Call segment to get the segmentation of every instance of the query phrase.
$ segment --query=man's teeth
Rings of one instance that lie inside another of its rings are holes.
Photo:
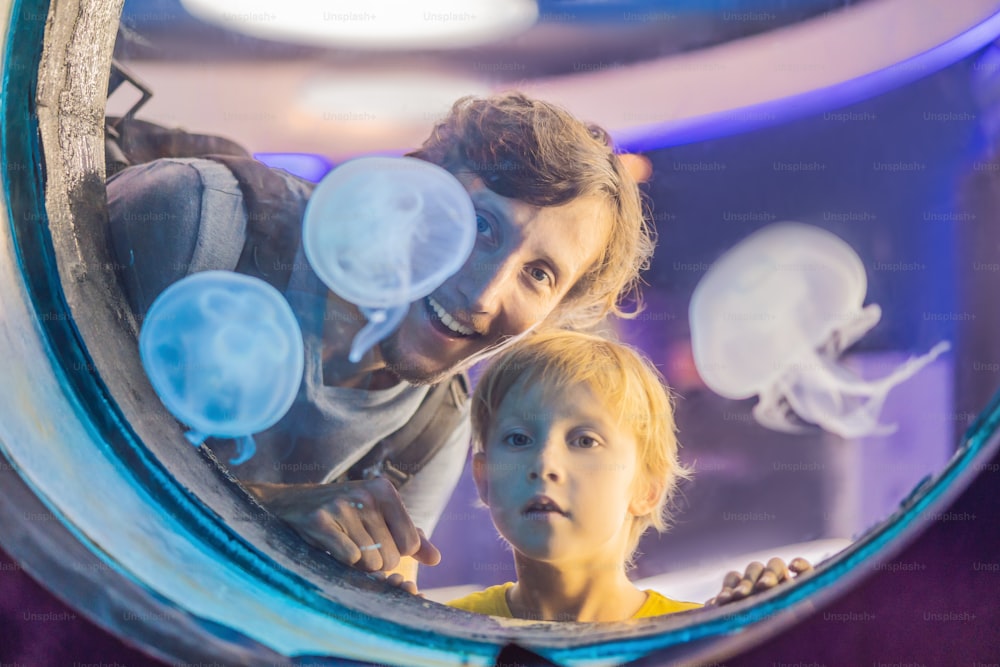
[[[443,307],[430,297],[427,298],[435,313],[446,327],[455,332],[462,335],[468,336],[473,334],[474,330],[464,326],[459,323],[444,310]]]

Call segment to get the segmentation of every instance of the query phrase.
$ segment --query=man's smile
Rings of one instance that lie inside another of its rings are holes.
[[[445,310],[444,307],[431,297],[429,296],[424,299],[426,309],[428,312],[430,321],[435,325],[437,329],[450,336],[463,338],[472,336],[476,334],[475,330],[459,321]]]

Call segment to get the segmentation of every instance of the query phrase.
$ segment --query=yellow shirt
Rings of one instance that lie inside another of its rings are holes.
[[[507,591],[514,585],[513,581],[501,585],[493,586],[483,591],[470,594],[461,598],[451,601],[447,605],[470,612],[508,618],[513,618],[506,599]],[[653,590],[646,590],[647,598],[643,605],[632,617],[634,619],[651,617],[701,608],[703,604],[697,603],[676,601],[668,598]]]

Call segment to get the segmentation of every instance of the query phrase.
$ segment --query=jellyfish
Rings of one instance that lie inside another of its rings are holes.
[[[474,205],[464,187],[449,171],[428,162],[413,158],[364,157],[345,162],[322,179],[310,198],[303,221],[303,249],[311,267],[331,291],[359,307],[369,322],[353,339],[349,359],[357,363],[364,353],[391,333],[403,318],[410,303],[429,294],[463,266],[472,250],[476,232]]]
[[[845,438],[892,434],[897,426],[879,423],[880,414],[889,390],[913,376],[951,346],[943,340],[922,356],[910,359],[881,380],[864,380],[839,363],[839,356],[879,322],[882,309],[876,304],[863,305],[867,290],[867,278],[862,262],[854,250],[836,235],[816,227],[794,222],[781,222],[766,227],[749,236],[716,261],[694,289],[689,310],[693,355],[699,373],[710,390],[730,399],[760,398],[752,411],[757,423],[774,430],[797,433],[818,427]]]
[[[288,412],[297,394],[303,373],[304,359],[302,331],[287,301],[274,287],[259,279],[227,271],[207,271],[190,275],[167,288],[154,302],[144,319],[139,342],[141,359],[149,379],[164,405],[177,419],[192,428],[185,435],[197,447],[208,437],[236,438],[238,451],[230,463],[237,465],[246,462],[256,450],[252,435],[270,427]]]

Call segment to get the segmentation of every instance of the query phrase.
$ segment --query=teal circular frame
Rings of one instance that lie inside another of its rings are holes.
[[[461,656],[473,662],[489,661],[507,641],[518,641],[558,663],[592,664],[643,656],[673,660],[710,660],[732,655],[778,632],[838,594],[870,570],[861,564],[885,561],[916,536],[939,509],[956,496],[976,474],[974,462],[987,460],[999,447],[1000,398],[995,398],[969,429],[945,470],[921,483],[892,516],[794,586],[780,587],[755,599],[727,607],[641,623],[624,630],[619,624],[598,631],[571,624],[561,631],[543,630],[534,625],[513,631],[457,611],[428,612],[419,602],[383,589],[350,570],[316,565],[309,572],[340,577],[357,592],[324,590],[283,561],[303,553],[275,521],[263,520],[263,534],[279,538],[264,551],[236,532],[178,481],[136,436],[113,399],[113,395],[97,370],[71,315],[59,274],[44,201],[44,167],[34,95],[49,0],[18,0],[13,3],[3,62],[3,100],[0,107],[0,151],[6,164],[20,167],[4,171],[3,187],[18,264],[40,339],[79,417],[92,426],[93,440],[85,444],[114,458],[119,473],[147,497],[186,534],[196,536],[199,548],[296,602],[332,619],[349,620],[373,637],[395,637],[408,632],[408,643],[429,648],[433,654]],[[156,593],[148,584],[111,565],[85,573],[59,569],[59,556],[64,549],[106,564],[109,556],[78,526],[61,514],[57,498],[48,497],[26,476],[15,477],[20,467],[7,442],[0,441],[0,452],[6,457],[4,495],[0,500],[0,525],[16,527],[18,512],[50,511],[62,520],[24,530],[23,536],[3,544],[25,569],[93,621],[166,659],[238,660],[247,664],[273,664],[276,658],[291,657],[242,630],[203,619]],[[145,614],[153,622],[124,625],[107,612],[110,605],[140,618]],[[428,614],[436,631],[422,631],[402,619],[409,612]],[[248,498],[241,501],[233,482],[218,475],[219,485],[229,484],[235,503],[253,509]],[[98,583],[117,591],[103,600],[92,597]],[[390,598],[404,613],[392,613],[375,591]],[[300,660],[309,653],[291,653]]]

